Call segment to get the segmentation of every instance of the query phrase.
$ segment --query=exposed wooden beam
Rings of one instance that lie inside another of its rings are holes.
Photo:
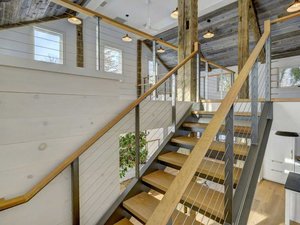
[[[180,63],[185,57],[193,52],[194,48],[193,42],[194,43],[198,41],[198,0],[178,0],[178,10],[179,14],[178,21],[178,62]],[[187,63],[178,73],[177,80],[178,78],[177,93],[177,97],[179,101],[196,101],[197,77],[197,62],[196,57]]]
[[[25,26],[27,26],[31,24],[37,24],[52,21],[68,18],[71,15],[64,14],[63,15],[52,17],[47,17],[35,20],[25,21],[12,24],[8,24],[2,25],[0,26],[0,30],[15,28]]]
[[[250,26],[253,32],[255,41],[257,44],[261,37],[261,32],[258,21],[255,6],[253,3],[253,0],[249,0],[249,10],[250,16],[249,14],[250,20]],[[265,60],[265,50],[263,49],[259,57],[259,61],[262,62],[266,61]]]
[[[238,71],[240,72],[244,66],[249,56],[249,1],[251,0],[238,0],[238,12],[239,16],[238,37]],[[239,97],[242,98],[249,98],[249,81],[248,76],[240,92]]]
[[[77,49],[76,47],[77,52],[76,57],[77,55],[77,67],[84,67],[84,49],[83,32],[83,20],[82,23],[80,25],[76,25],[76,41]]]

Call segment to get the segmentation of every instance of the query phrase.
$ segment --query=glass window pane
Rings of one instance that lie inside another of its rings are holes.
[[[111,73],[122,74],[122,52],[121,50],[109,47],[105,47],[104,50],[104,71],[107,72]]]
[[[287,68],[282,70],[280,76],[280,87],[286,87],[299,86],[300,84],[300,67],[294,67],[292,68]]]
[[[58,33],[47,30],[46,30],[39,28],[34,28],[34,59],[38,61],[42,61],[52,63],[63,64],[63,51],[62,47],[63,35]]]

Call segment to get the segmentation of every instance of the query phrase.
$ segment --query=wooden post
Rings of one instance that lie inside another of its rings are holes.
[[[77,67],[84,67],[84,54],[83,37],[83,20],[82,23],[80,25],[76,25],[76,29],[77,45]]]
[[[180,63],[184,58],[192,53],[194,49],[194,43],[198,41],[198,0],[178,0],[178,10],[179,14],[178,21],[178,38],[179,36],[178,45],[178,62]],[[184,67],[178,71],[178,83],[177,85],[178,93],[177,97],[179,101],[196,101],[197,79],[197,61],[196,57],[186,63]]]
[[[238,0],[239,25],[238,26],[238,71],[240,72],[245,64],[249,56],[249,0]],[[243,99],[245,99],[249,98],[249,79],[247,78],[240,92],[239,97]]]
[[[142,42],[141,40],[137,40],[137,97],[140,97],[142,93],[142,85],[141,87],[142,83]],[[145,89],[145,86],[144,87]]]

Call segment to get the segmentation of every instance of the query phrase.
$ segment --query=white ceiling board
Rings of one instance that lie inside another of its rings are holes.
[[[119,17],[126,20],[126,24],[145,31],[154,35],[162,32],[173,27],[177,26],[177,21],[171,18],[170,14],[177,6],[177,0],[99,0],[90,0],[85,6],[90,9],[95,10],[113,19]],[[199,16],[204,15],[224,6],[236,1],[238,0],[199,0],[198,5],[198,11]],[[151,21],[151,26],[152,30],[146,29],[144,27],[148,20],[148,10]],[[99,6],[105,1],[108,3],[103,7]],[[124,15],[129,14],[128,18]],[[150,1],[150,5],[148,5],[148,1]]]

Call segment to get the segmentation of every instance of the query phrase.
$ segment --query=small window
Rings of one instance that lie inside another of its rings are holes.
[[[44,29],[35,27],[34,30],[34,60],[39,61],[49,62],[50,63],[63,64],[63,34]]]
[[[106,46],[104,49],[104,71],[107,72],[111,73],[122,74],[122,52],[121,50],[109,47]]]
[[[291,68],[287,68],[282,70],[280,76],[280,87],[287,87],[300,86],[300,67],[295,67]]]

